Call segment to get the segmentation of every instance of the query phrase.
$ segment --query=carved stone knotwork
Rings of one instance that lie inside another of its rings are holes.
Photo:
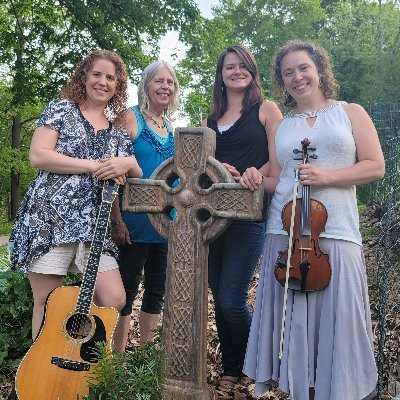
[[[213,157],[215,153],[215,132],[208,128],[178,128],[175,132],[175,155],[159,166],[148,180],[128,179],[123,196],[123,210],[134,212],[147,212],[153,225],[162,236],[169,239],[166,296],[164,311],[162,342],[166,353],[167,367],[166,383],[163,396],[164,400],[208,400],[216,398],[215,393],[207,384],[206,373],[206,354],[208,249],[208,243],[224,231],[232,219],[255,220],[262,220],[263,192],[262,188],[252,192],[235,183],[226,168]],[[171,212],[175,208],[177,218],[171,219]]]

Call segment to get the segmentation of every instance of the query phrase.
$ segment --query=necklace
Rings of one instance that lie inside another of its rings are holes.
[[[148,113],[147,114],[149,118],[155,126],[156,126],[160,129],[166,128],[166,123],[165,118],[166,117],[162,116],[163,122],[162,124],[159,124],[153,117],[150,112]]]

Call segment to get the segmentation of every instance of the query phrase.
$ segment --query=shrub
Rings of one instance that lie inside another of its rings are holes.
[[[0,260],[0,318],[1,322],[0,327],[0,379],[4,380],[7,375],[16,371],[21,359],[29,348],[32,343],[31,338],[31,323],[33,303],[30,285],[27,276],[18,272],[13,272],[10,267],[10,263],[5,257]]]
[[[11,264],[2,248],[0,248],[0,355],[0,380],[4,381],[6,377],[16,371],[21,360],[32,344],[31,335],[31,324],[33,305],[33,298],[28,276],[19,272],[14,272],[11,268]],[[65,284],[75,284],[79,279],[76,275],[70,274],[65,279]]]
[[[117,354],[110,358],[106,357],[106,346],[99,344],[97,350],[97,355],[100,359],[98,364],[91,374],[88,381],[90,392],[88,396],[84,397],[84,400],[157,400],[161,399],[161,393],[162,377],[164,370],[164,363],[160,344],[159,335],[155,342],[149,341],[140,346],[136,346],[131,350],[121,354]]]

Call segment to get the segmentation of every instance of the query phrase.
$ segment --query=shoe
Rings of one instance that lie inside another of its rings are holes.
[[[247,377],[237,377],[224,375],[219,381],[216,391],[218,395],[218,400],[245,400],[252,399],[251,393],[252,387],[251,388],[252,380]]]

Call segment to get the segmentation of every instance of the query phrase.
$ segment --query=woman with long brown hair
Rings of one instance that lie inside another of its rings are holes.
[[[248,167],[255,166],[267,173],[269,137],[272,127],[282,116],[278,108],[274,103],[263,98],[257,66],[254,56],[247,48],[236,44],[223,52],[218,60],[215,77],[212,112],[202,125],[212,128],[216,133],[216,159],[223,163],[237,181]],[[242,371],[243,363],[251,320],[251,316],[247,304],[248,288],[263,248],[264,238],[265,222],[233,221],[224,233],[211,243],[209,249],[209,284],[215,301],[215,315],[222,356],[223,374],[219,381],[218,390],[221,399],[246,398],[246,386]]]

